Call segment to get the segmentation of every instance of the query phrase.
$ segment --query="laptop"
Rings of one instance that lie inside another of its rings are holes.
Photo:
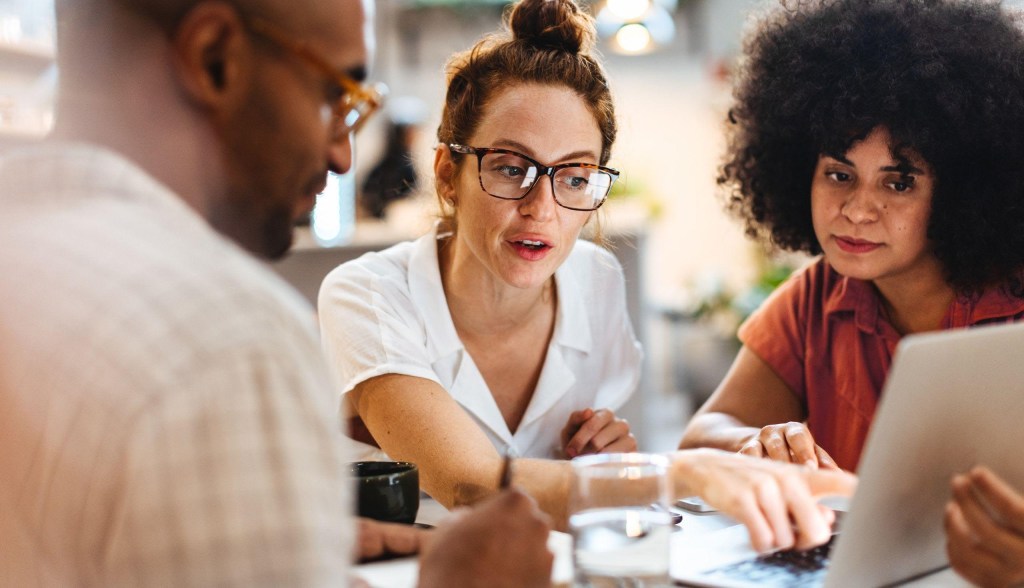
[[[772,560],[793,556],[791,551],[759,557],[751,550],[745,529],[738,526],[713,532],[689,542],[684,536],[673,542],[671,575],[676,584],[702,586],[884,586],[907,581],[948,567],[943,526],[944,507],[951,496],[950,477],[981,463],[1024,492],[1024,461],[1019,450],[1024,420],[1024,323],[954,330],[909,336],[899,343],[859,468],[861,482],[829,546],[798,557],[805,560],[781,565],[798,571],[786,581],[784,573],[776,580],[771,578]],[[800,572],[800,566],[810,568],[823,565],[818,571]]]

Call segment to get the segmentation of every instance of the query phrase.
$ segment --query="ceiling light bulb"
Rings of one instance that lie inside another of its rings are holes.
[[[616,34],[615,39],[620,48],[627,53],[639,53],[648,49],[651,43],[651,36],[648,30],[643,24],[637,23],[630,23],[621,27]]]
[[[650,0],[608,0],[607,7],[613,14],[623,21],[629,21],[638,20],[648,9],[650,5]]]

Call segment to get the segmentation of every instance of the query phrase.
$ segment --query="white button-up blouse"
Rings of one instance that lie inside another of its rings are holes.
[[[628,317],[622,268],[611,253],[582,239],[555,274],[558,305],[555,328],[535,392],[516,432],[510,431],[484,379],[457,335],[441,283],[436,229],[416,241],[401,243],[381,252],[371,253],[339,266],[326,277],[319,294],[319,313],[324,347],[342,396],[367,379],[386,374],[401,374],[433,380],[449,392],[483,430],[499,452],[525,457],[562,458],[559,435],[571,412],[588,407],[618,409],[636,389],[641,374],[642,352]]]

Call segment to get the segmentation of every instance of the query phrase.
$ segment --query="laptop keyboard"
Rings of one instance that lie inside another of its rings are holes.
[[[820,586],[824,581],[829,559],[829,553],[837,535],[833,535],[829,542],[807,551],[790,550],[777,552],[710,570],[702,574],[702,578],[710,579],[717,578],[754,583],[767,586],[803,587]]]

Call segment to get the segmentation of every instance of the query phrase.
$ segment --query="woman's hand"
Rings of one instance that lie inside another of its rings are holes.
[[[748,529],[753,547],[758,551],[792,548],[806,549],[826,542],[830,536],[835,513],[817,503],[817,498],[828,495],[852,496],[858,479],[852,474],[838,470],[816,470],[806,467],[754,459],[744,456],[712,449],[698,449],[673,453],[672,474],[678,496],[698,494],[707,502],[745,525]]]
[[[807,410],[798,397],[772,369],[752,351],[744,346],[740,350],[729,372],[719,387],[691,419],[680,443],[680,449],[709,447],[756,457],[829,469],[837,469],[835,461],[818,446],[806,426],[802,423],[808,416]]]
[[[597,409],[587,408],[572,413],[561,433],[561,438],[564,454],[570,458],[586,454],[632,452],[637,450],[636,438],[630,433],[629,423],[625,420],[616,418],[614,412],[608,409]]]
[[[382,558],[417,554],[427,542],[430,532],[410,525],[380,522],[375,520],[364,518],[358,518],[357,534],[358,544],[357,558],[360,562],[364,562]]]
[[[813,437],[805,424],[796,422],[763,426],[758,433],[740,447],[739,453],[753,457],[759,457],[808,466],[813,468],[840,469],[825,450],[815,444]]]
[[[1014,586],[1024,583],[1024,497],[986,467],[975,467],[969,473],[955,476],[951,482],[953,498],[947,505],[945,515],[945,527],[947,535],[947,551],[952,568],[970,582],[983,586]]]

